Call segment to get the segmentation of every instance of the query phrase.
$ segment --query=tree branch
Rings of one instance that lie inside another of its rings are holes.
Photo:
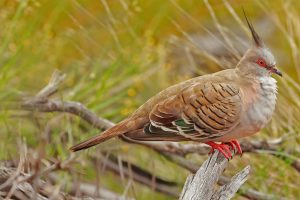
[[[215,151],[202,165],[195,175],[190,175],[187,179],[179,200],[194,200],[201,199],[205,200],[220,199],[227,200],[232,198],[242,184],[246,181],[248,176],[250,172],[250,166],[248,166],[243,170],[236,175],[226,184],[217,190],[215,189],[215,185],[228,163],[228,160],[221,154],[217,151]]]
[[[111,128],[116,124],[108,120],[99,117],[94,113],[78,102],[66,101],[47,99],[43,99],[43,101],[37,101],[37,98],[32,101],[28,100],[22,103],[21,107],[15,106],[17,105],[11,106],[11,109],[18,109],[30,111],[47,112],[64,112],[72,114],[77,116],[88,122],[91,126],[100,130],[105,130]],[[172,142],[152,142],[142,141],[128,140],[128,138],[120,137],[122,139],[129,142],[146,146],[155,150],[159,152],[166,152],[184,156],[191,153],[197,153],[203,155],[208,153],[209,149],[206,145],[202,144],[180,144]],[[300,173],[300,160],[286,153],[278,153],[279,145],[284,141],[280,138],[275,141],[253,141],[245,140],[241,141],[241,146],[244,153],[248,152],[253,153],[260,153],[263,149],[264,152],[283,159],[288,159],[292,161],[291,166],[295,168]]]

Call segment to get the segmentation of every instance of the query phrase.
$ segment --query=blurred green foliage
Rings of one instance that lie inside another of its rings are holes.
[[[150,97],[162,89],[170,85],[202,73],[181,73],[189,67],[176,68],[166,61],[167,44],[172,37],[186,38],[186,34],[205,34],[199,23],[209,28],[214,26],[210,12],[202,1],[170,0],[166,1],[118,0],[113,1],[103,0],[99,1],[77,0],[62,1],[54,0],[1,0],[0,5],[0,87],[0,99],[1,105],[34,95],[46,84],[54,70],[58,69],[68,75],[56,98],[81,102],[100,116],[118,122],[127,116]],[[238,16],[242,16],[241,7],[245,8],[252,19],[258,19],[265,15],[276,27],[276,31],[266,40],[271,49],[275,49],[279,65],[287,75],[288,81],[280,81],[282,87],[286,88],[286,93],[279,88],[281,106],[269,127],[255,138],[275,138],[285,133],[292,134],[283,147],[293,153],[299,146],[299,124],[294,123],[299,115],[299,58],[300,28],[299,1],[294,0],[286,1],[210,1],[210,2],[221,24],[242,32],[243,28],[234,19],[226,7],[226,3],[232,6]],[[59,113],[32,113],[6,110],[4,105],[0,117],[1,138],[0,145],[0,160],[15,158],[18,154],[17,141],[22,139],[33,149],[45,148],[45,158],[65,159],[70,153],[67,147],[98,132],[76,117]],[[285,196],[289,199],[297,199],[300,195],[299,187],[300,173],[291,168],[289,161],[285,162],[265,154],[247,154],[240,158],[235,158],[230,164],[227,174],[232,174],[248,163],[254,168],[247,186],[263,192]],[[188,172],[171,163],[161,156],[144,148],[115,141],[110,141],[97,148],[121,155],[123,159],[133,162],[157,175],[183,184]],[[99,181],[103,185],[115,191],[123,193],[127,183],[112,173],[103,172],[100,180],[95,180],[95,168],[88,162],[77,165],[77,169],[86,174],[85,179],[95,182]],[[164,199],[169,198],[134,182],[129,193],[141,199]],[[222,67],[215,64],[212,68],[197,67],[203,71],[212,72],[218,70]],[[200,164],[205,157],[191,156],[191,160]],[[84,157],[96,149],[81,153],[80,157]],[[72,178],[63,172],[62,176]],[[299,157],[299,152],[295,155]],[[46,129],[50,126],[51,130]]]

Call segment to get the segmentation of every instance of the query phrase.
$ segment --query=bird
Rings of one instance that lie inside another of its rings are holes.
[[[263,41],[256,31],[244,12],[244,15],[252,37],[253,42],[234,68],[223,70],[215,73],[199,76],[169,87],[152,97],[141,106],[127,118],[101,134],[95,136],[71,147],[70,150],[75,152],[81,150],[86,149],[115,137],[123,137],[138,141],[170,141],[174,142],[191,141],[208,144],[211,148],[211,152],[217,149],[228,159],[232,158],[231,149],[238,154],[242,155],[242,150],[240,145],[238,139],[253,135],[258,132],[267,125],[271,118],[275,109],[278,91],[277,82],[272,76],[274,74],[282,77],[282,72],[276,66],[276,62],[274,56],[269,48],[267,48]]]

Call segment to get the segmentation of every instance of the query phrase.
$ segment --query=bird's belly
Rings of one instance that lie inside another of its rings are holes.
[[[259,101],[250,106],[248,110],[243,117],[242,120],[243,125],[253,129],[255,130],[259,130],[265,126],[270,120],[273,113],[275,107],[275,103],[276,99],[275,95],[271,95],[274,97],[269,98],[266,96],[262,98],[263,99]]]

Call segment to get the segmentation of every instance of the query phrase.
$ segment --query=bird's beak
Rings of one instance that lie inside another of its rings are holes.
[[[270,71],[273,73],[278,75],[282,77],[282,72],[278,69],[276,67],[272,67]]]

